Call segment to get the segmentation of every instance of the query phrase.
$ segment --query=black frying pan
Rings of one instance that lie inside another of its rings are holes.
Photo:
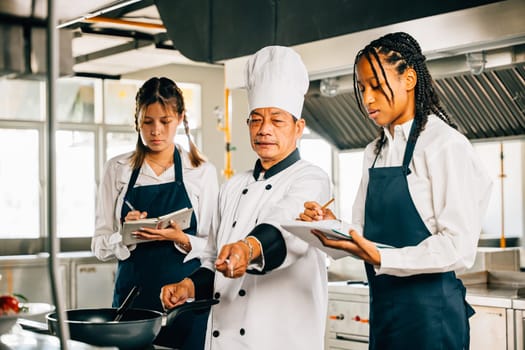
[[[67,310],[65,323],[69,326],[71,339],[98,346],[116,346],[122,349],[142,349],[152,345],[154,340],[163,326],[171,324],[176,317],[183,312],[203,310],[219,302],[215,299],[206,299],[183,304],[163,313],[156,311],[144,309],[128,309],[123,315],[120,321],[114,321],[117,314],[117,308],[95,309],[75,309]],[[50,313],[46,317],[51,334],[57,334],[58,323],[56,313]]]

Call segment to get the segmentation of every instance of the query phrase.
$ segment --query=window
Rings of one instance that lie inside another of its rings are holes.
[[[525,209],[524,205],[525,189],[523,185],[524,172],[525,145],[525,141],[516,140],[512,141],[477,143],[473,145],[483,161],[491,176],[493,181],[492,195],[482,229],[482,238],[499,238],[502,232],[508,237],[522,237],[524,233],[524,226],[525,222],[524,213]],[[504,177],[501,177],[502,173],[502,165]],[[503,161],[500,159],[503,152]]]
[[[43,83],[36,81],[0,79],[0,104],[2,107],[0,111],[0,119],[11,120],[31,120],[40,121],[44,120],[44,104]]]
[[[190,129],[193,130],[199,129],[201,126],[201,86],[197,84],[187,83],[176,83],[182,91],[185,104],[186,112]]]
[[[57,108],[57,117],[58,121],[63,122],[90,123],[95,123],[95,90],[95,86],[99,81],[83,79],[83,80],[68,78],[61,78],[57,84]]]
[[[0,129],[0,139],[3,145],[0,149],[0,211],[2,215],[2,225],[0,229],[0,238],[35,238],[39,236],[41,202],[39,201],[41,190],[40,186],[39,159],[39,131],[32,129]],[[15,147],[17,152],[12,152]]]
[[[357,192],[361,180],[363,163],[363,156],[364,152],[361,150],[353,151],[340,152],[338,155],[338,164],[339,166],[338,170],[339,188],[338,186],[339,193],[337,197],[339,200],[339,217],[346,221],[351,222],[352,218],[352,208]]]
[[[94,231],[95,203],[96,186],[95,181],[95,140],[93,132],[58,130],[56,140],[57,155],[56,164],[56,186],[57,236],[62,237],[73,237],[92,236]]]
[[[135,111],[135,97],[138,90],[143,82],[126,80],[118,81],[106,80],[104,84],[105,89],[104,118],[105,124],[125,125],[129,125],[133,126]]]
[[[302,139],[300,141],[299,147],[301,158],[311,162],[319,166],[332,178],[332,146],[326,141],[315,134],[307,128],[305,128]]]
[[[121,154],[135,150],[135,145],[138,137],[136,132],[132,133],[120,132],[108,132],[106,135],[106,161],[120,154]]]

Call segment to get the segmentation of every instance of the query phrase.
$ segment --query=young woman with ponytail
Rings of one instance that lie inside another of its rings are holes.
[[[473,266],[483,217],[489,200],[492,185],[488,175],[467,139],[459,133],[450,118],[441,106],[419,45],[416,40],[406,33],[398,32],[389,34],[371,42],[357,54],[354,66],[354,85],[357,99],[363,112],[380,127],[380,136],[365,148],[362,180],[353,206],[352,224],[342,223],[341,229],[350,234],[354,241],[330,240],[318,232],[314,232],[326,246],[344,250],[364,260],[370,291],[370,349],[469,349],[469,318],[474,312],[465,300],[465,288],[454,272]],[[328,209],[322,210],[318,203],[307,202],[301,217],[305,221],[335,219],[335,215]],[[393,248],[378,248],[375,243],[387,244]]]
[[[99,189],[96,217],[96,230],[92,242],[92,251],[101,261],[118,258],[118,263],[113,302],[113,307],[119,307],[133,287],[138,285],[141,289],[132,307],[163,311],[159,296],[163,285],[180,281],[200,266],[199,257],[213,228],[218,196],[218,181],[215,167],[204,159],[190,137],[183,96],[176,83],[167,78],[154,77],[145,82],[136,94],[135,128],[137,132],[137,142],[135,151],[114,157],[107,162]],[[164,327],[154,343],[166,347],[191,350],[203,348],[208,313],[195,314],[185,313],[178,317],[170,327]],[[145,228],[136,234],[146,242],[127,246],[123,244],[119,230],[123,222],[148,217],[157,217],[185,207],[193,208],[190,228],[183,231],[174,223],[166,229]],[[190,147],[189,153],[174,142],[177,129],[183,123]]]

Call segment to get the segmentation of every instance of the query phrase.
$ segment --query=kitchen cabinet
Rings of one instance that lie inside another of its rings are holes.
[[[499,307],[492,307],[477,305],[472,305],[476,312],[470,319],[470,350],[514,349],[513,341],[513,337],[508,337],[507,330],[512,333],[513,325],[513,310]]]
[[[112,263],[83,263],[75,265],[75,276],[76,276],[73,301],[74,300],[77,308],[102,308],[111,307],[113,294],[113,289],[115,278],[116,268],[116,264]]]

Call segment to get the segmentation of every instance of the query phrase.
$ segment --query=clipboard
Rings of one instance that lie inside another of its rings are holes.
[[[307,222],[303,221],[291,221],[281,224],[281,227],[309,244],[324,252],[334,259],[337,259],[349,256],[355,257],[354,255],[346,251],[324,246],[320,240],[310,231],[317,230],[323,233],[327,237],[331,239],[352,240],[351,236],[340,231],[341,222],[337,220],[322,220],[320,221]],[[378,248],[395,248],[391,246],[379,243],[375,243]]]
[[[338,259],[349,256],[354,256],[346,251],[323,246],[320,240],[315,235],[310,232],[313,230],[318,230],[324,233],[327,237],[335,239],[351,239],[351,237],[346,238],[342,237],[338,237],[338,234],[332,230],[334,229],[338,230],[341,225],[340,221],[334,220],[325,220],[321,221],[315,221],[311,222],[299,221],[291,221],[281,224],[281,227],[292,234],[296,236],[310,245],[324,252],[334,259]]]
[[[121,229],[120,233],[122,236],[122,240],[123,244],[127,245],[151,242],[155,240],[146,240],[135,237],[134,233],[132,232],[139,231],[141,227],[147,227],[163,229],[169,226],[171,220],[175,221],[179,225],[182,230],[184,230],[190,227],[193,208],[185,208],[154,218],[149,218],[124,222]]]

